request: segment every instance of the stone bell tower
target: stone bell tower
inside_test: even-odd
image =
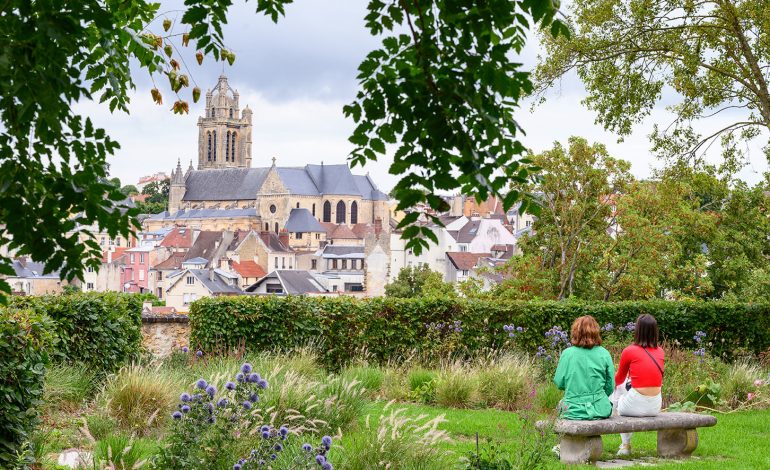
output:
[[[247,107],[241,112],[239,105],[239,93],[229,87],[227,76],[221,75],[216,86],[206,92],[205,115],[198,118],[199,136],[199,152],[198,169],[225,168],[250,168],[251,162],[252,111]]]

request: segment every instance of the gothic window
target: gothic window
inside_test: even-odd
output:
[[[212,137],[210,132],[207,132],[208,142],[207,160],[210,161],[212,160]]]
[[[331,222],[331,205],[329,201],[325,201],[324,203],[323,210],[323,222]]]
[[[230,147],[231,151],[230,161],[234,162],[235,161],[236,145],[236,132],[232,132],[231,137],[231,143]]]
[[[225,161],[229,161],[230,153],[230,131],[227,131],[226,136],[226,144]]]
[[[339,201],[336,207],[336,223],[338,224],[347,222],[346,221],[346,207],[344,202],[343,201]]]
[[[212,157],[212,161],[216,162],[217,157],[216,152],[217,154],[217,134],[216,130],[213,134],[213,142]]]
[[[234,109],[230,108],[229,112],[229,116],[232,120],[233,116],[233,110]]]
[[[279,232],[279,225],[276,221],[275,226],[274,224],[276,234],[280,233]]]
[[[357,203],[358,202],[354,201],[351,203],[350,214],[350,223],[353,224],[357,224],[358,222],[358,212]]]
[[[316,214],[316,206],[314,202],[312,205],[312,214],[315,218]]]
[[[269,231],[269,224],[267,223],[265,223],[265,231]]]

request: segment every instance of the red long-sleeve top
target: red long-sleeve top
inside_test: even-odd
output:
[[[616,386],[624,382],[629,375],[631,379],[631,386],[634,388],[651,387],[658,387],[662,386],[662,375],[651,358],[640,345],[631,345],[624,349],[621,355],[620,361],[615,378]],[[664,368],[664,352],[662,348],[646,348],[655,360],[662,370]]]

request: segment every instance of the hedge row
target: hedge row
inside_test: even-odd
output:
[[[208,351],[244,345],[252,350],[296,347],[311,342],[322,341],[325,361],[331,367],[344,363],[365,349],[375,360],[386,361],[398,354],[427,347],[426,323],[462,321],[462,343],[470,352],[501,345],[506,338],[502,325],[513,324],[527,329],[515,339],[518,345],[531,350],[544,343],[543,333],[555,325],[567,328],[576,317],[591,314],[602,324],[610,323],[621,325],[634,321],[640,313],[650,313],[657,317],[664,339],[678,342],[685,347],[696,347],[692,337],[697,330],[706,331],[711,353],[729,358],[742,353],[758,353],[770,349],[770,304],[750,304],[719,302],[677,302],[659,301],[582,303],[574,302],[498,302],[429,298],[403,299],[384,298],[358,299],[347,297],[207,297],[193,303],[190,314],[191,344]]]
[[[53,341],[51,320],[30,310],[0,309],[0,468],[11,468],[12,462],[16,460],[16,455],[20,445],[28,440],[28,436],[34,429],[38,421],[36,409],[42,399],[45,370],[49,362],[49,355],[47,351]]]
[[[76,293],[78,294],[34,297],[13,297],[10,307],[14,308],[31,309],[39,314],[44,314],[51,318],[55,345],[52,354],[55,361],[83,363],[103,373],[113,372],[123,365],[139,356],[142,341],[141,328],[141,313],[142,303],[146,296],[116,293]]]

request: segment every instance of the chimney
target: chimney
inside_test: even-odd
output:
[[[220,257],[220,269],[224,270],[228,270],[230,266],[230,262],[226,257],[222,257],[221,259]]]
[[[376,238],[380,238],[379,237],[382,231],[382,219],[379,217],[377,217],[374,222],[374,231]]]
[[[209,271],[208,276],[210,281],[214,281],[214,277],[215,273],[214,272],[214,268],[210,267],[208,271]]]
[[[264,230],[260,232],[260,237],[265,245],[269,246],[270,232],[265,230]]]
[[[289,234],[287,230],[286,229],[282,229],[279,233],[279,240],[281,244],[288,248],[289,246]]]

